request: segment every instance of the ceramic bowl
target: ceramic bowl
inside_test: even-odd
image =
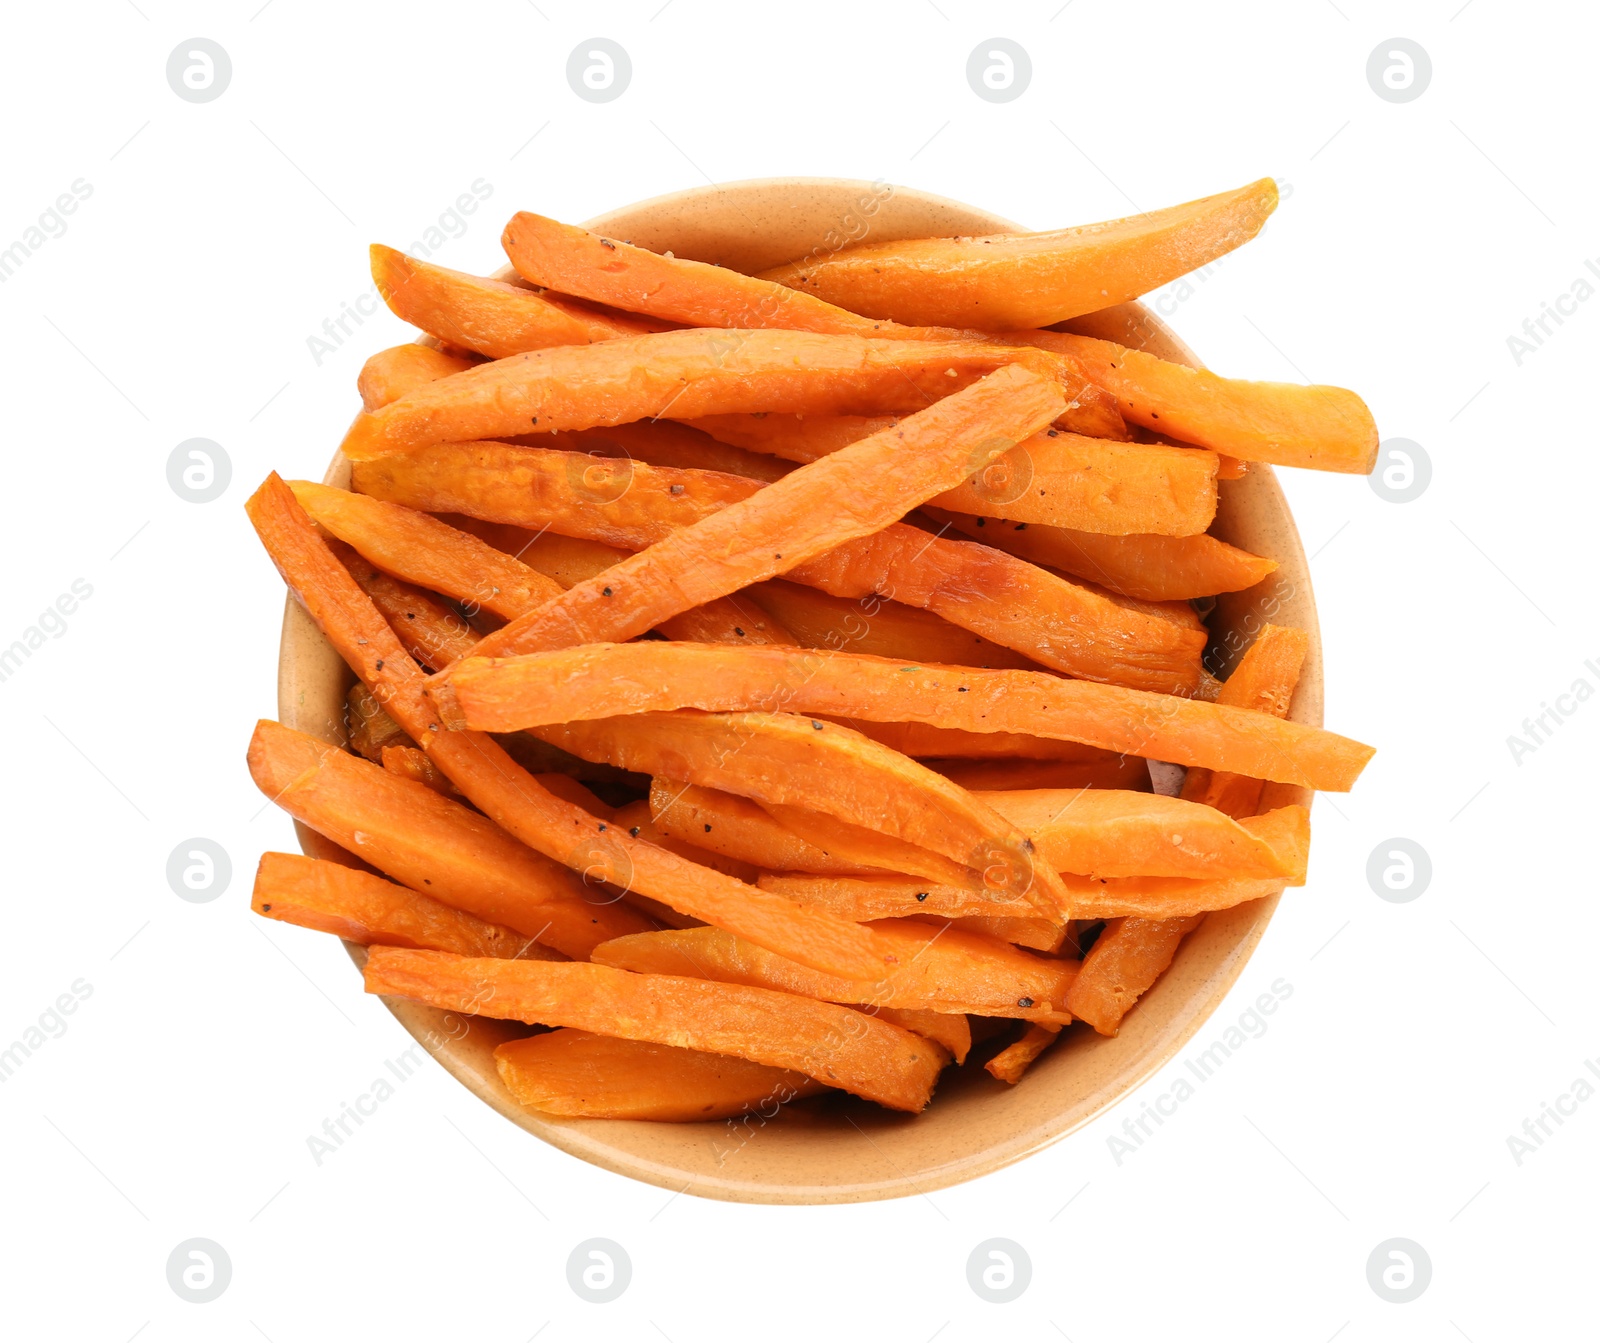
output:
[[[678,1124],[552,1118],[522,1108],[500,1083],[491,1052],[528,1028],[482,1019],[462,1019],[409,1001],[385,1000],[390,1011],[467,1090],[527,1132],[587,1162],[663,1187],[726,1200],[791,1204],[863,1201],[917,1194],[964,1181],[1024,1158],[1090,1121],[1160,1068],[1201,1028],[1235,982],[1260,939],[1278,901],[1273,897],[1212,914],[1182,945],[1173,965],[1123,1022],[1118,1036],[1104,1039],[1078,1023],[1013,1088],[994,1080],[974,1063],[947,1072],[928,1111],[912,1118],[843,1096],[802,1103],[748,1121]],[[1016,230],[1019,226],[975,208],[908,189],[834,179],[771,179],[695,189],[615,209],[587,226],[650,248],[749,272],[847,242]],[[1225,670],[1231,657],[1268,620],[1309,630],[1312,646],[1290,714],[1298,723],[1322,724],[1322,670],[1313,595],[1296,527],[1272,470],[1259,464],[1241,479],[1223,482],[1214,535],[1278,562],[1279,569],[1255,589],[1221,599],[1211,616],[1214,670]],[[302,611],[288,603],[280,652],[279,713],[284,724],[338,741],[350,673]],[[1074,327],[1196,366],[1199,362],[1173,333],[1140,304],[1126,304],[1081,320]],[[334,485],[348,482],[348,464],[337,458],[326,479]],[[301,828],[302,847],[326,854],[327,842]],[[1302,790],[1279,789],[1274,804],[1310,800]],[[1073,220],[1079,212],[1064,206],[1046,225]],[[350,946],[358,966],[365,950]]]

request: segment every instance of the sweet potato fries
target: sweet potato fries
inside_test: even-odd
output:
[[[516,273],[477,277],[372,246],[372,276],[386,304],[430,340],[374,353],[360,373],[361,409],[341,444],[351,470],[320,483],[267,477],[246,511],[290,591],[353,676],[344,722],[258,723],[247,753],[253,781],[316,842],[311,855],[264,854],[250,900],[255,913],[366,946],[365,989],[477,1020],[507,1095],[531,1111],[568,1120],[721,1121],[787,1104],[923,1110],[945,1067],[969,1067],[997,1099],[1064,1036],[1114,1035],[1210,913],[1269,898],[1307,879],[1310,789],[1349,790],[1373,750],[1327,730],[1295,690],[1317,667],[1313,633],[1259,620],[1221,642],[1204,618],[1219,595],[1238,610],[1295,554],[1254,554],[1213,533],[1240,481],[1273,465],[1370,471],[1378,433],[1354,392],[1224,378],[1109,339],[1095,317],[1233,249],[1257,234],[1277,202],[1271,180],[1134,218],[1037,234],[873,240],[750,275],[519,212],[501,239]],[[1038,1066],[1066,1068],[1077,1043]]]

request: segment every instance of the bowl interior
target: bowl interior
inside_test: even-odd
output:
[[[483,1019],[466,1019],[403,1000],[384,1000],[396,1017],[464,1086],[520,1127],[569,1153],[605,1168],[669,1188],[723,1199],[777,1203],[830,1203],[902,1196],[954,1184],[1012,1162],[1084,1124],[1168,1061],[1204,1022],[1243,970],[1278,902],[1274,897],[1213,914],[1184,942],[1173,965],[1108,1040],[1077,1024],[1012,1088],[996,1081],[974,1063],[948,1071],[930,1108],[919,1117],[896,1115],[848,1097],[806,1102],[742,1121],[690,1124],[555,1119],[522,1109],[501,1085],[491,1056],[496,1045],[527,1028]],[[1018,226],[971,207],[908,189],[833,179],[773,179],[692,190],[613,210],[588,226],[675,255],[752,270],[857,241],[1011,230]],[[1223,483],[1214,534],[1280,564],[1259,587],[1221,599],[1211,617],[1214,671],[1222,671],[1268,620],[1309,630],[1312,648],[1289,716],[1299,722],[1321,725],[1322,669],[1314,602],[1297,530],[1271,469],[1258,465],[1241,479]],[[298,605],[288,602],[280,651],[279,714],[287,725],[341,743],[349,672]],[[1075,328],[1196,365],[1188,349],[1143,306],[1129,303],[1080,320]],[[1310,801],[1306,791],[1271,785],[1270,805]],[[305,851],[328,856],[331,842],[297,826]],[[348,464],[336,457],[328,483],[348,481]],[[349,947],[359,965],[365,950]]]

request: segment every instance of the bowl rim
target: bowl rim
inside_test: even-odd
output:
[[[1135,1061],[1067,1110],[1052,1114],[992,1145],[880,1179],[827,1183],[797,1183],[725,1176],[651,1157],[605,1138],[631,1121],[566,1120],[523,1109],[502,1086],[491,1057],[495,1043],[525,1032],[479,1018],[468,1022],[408,1000],[383,997],[384,1004],[410,1035],[462,1085],[517,1126],[570,1155],[607,1170],[677,1192],[736,1202],[818,1205],[904,1197],[954,1185],[1009,1166],[1094,1121],[1166,1066],[1209,1020],[1238,979],[1264,935],[1282,893],[1211,915],[1178,955],[1210,925],[1226,925],[1218,936],[1231,941],[1195,996],[1140,1051]],[[286,600],[279,652],[279,717],[286,724],[342,743],[342,724],[306,716],[307,690],[335,675],[347,686],[351,675],[291,595]],[[1276,515],[1278,572],[1292,574],[1305,599],[1295,622],[1308,630],[1311,646],[1291,716],[1300,722],[1322,725],[1322,663],[1316,607],[1303,548],[1292,514],[1270,466],[1252,466],[1253,487]],[[584,226],[598,231],[637,211],[701,207],[721,196],[780,191],[853,192],[882,188],[885,184],[827,177],[753,178],[665,193],[603,213]],[[1159,317],[1139,303],[1121,305],[1121,321],[1136,326],[1169,357],[1201,368],[1200,360]],[[1021,231],[1021,226],[950,198],[895,184],[888,191],[921,206],[968,217],[981,216],[991,231]],[[345,852],[296,821],[302,851],[321,856]],[[336,451],[324,482],[347,485],[349,463]],[[1088,1037],[1088,1049],[1113,1047],[1121,1037]],[[365,963],[366,947],[344,943],[357,967]],[[1304,790],[1286,790],[1286,801],[1310,798]],[[1051,1054],[1069,1052],[1065,1038]],[[415,343],[438,344],[424,333]],[[501,279],[512,272],[508,265],[496,273]],[[1082,1032],[1072,1053],[1082,1052]]]

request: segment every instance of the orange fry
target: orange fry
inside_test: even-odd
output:
[[[998,1080],[1014,1086],[1019,1082],[1029,1066],[1058,1038],[1061,1027],[1045,1023],[1031,1023],[1022,1036],[984,1064],[985,1070]]]
[[[1280,878],[1297,885],[1304,883],[1309,839],[1309,812],[1296,805],[1237,821],[1211,807],[1159,794],[1103,789],[1060,790],[1042,789],[981,793],[976,795],[1030,836],[1042,860],[1055,870],[1099,877]]]
[[[378,947],[369,952],[365,973],[367,992],[410,998],[449,1010],[581,1030],[728,1055],[795,1071],[895,1109],[917,1112],[925,1106],[948,1055],[926,1039],[853,1009],[781,992],[690,977],[633,974],[598,964],[550,964],[451,956],[444,953]]]
[[[1142,535],[1109,536],[1095,532],[1032,524],[1020,526],[1012,521],[960,513],[924,506],[929,516],[965,535],[1032,562],[1060,570],[1125,596],[1156,602],[1202,598],[1252,587],[1278,568],[1276,561],[1251,554],[1207,534],[1180,536]]]
[[[1036,349],[970,342],[891,341],[774,330],[742,331],[692,329],[517,354],[420,387],[384,407],[359,415],[341,445],[349,460],[360,461],[440,443],[607,426],[666,416],[689,420],[709,414],[768,410],[825,413],[914,411],[1000,368],[1019,364],[1058,386],[1067,376],[1062,359]]]
[[[1151,920],[1130,917],[1108,924],[1085,958],[1079,975],[1067,996],[1072,1014],[1085,1020],[1101,1035],[1116,1036],[1121,1019],[1170,965],[1183,938],[1201,923],[1203,914],[1184,919]]]
[[[560,959],[560,954],[506,927],[492,923],[374,875],[332,862],[292,854],[267,852],[261,856],[252,895],[252,909],[266,917],[333,934],[352,942],[438,950],[473,957]]]
[[[767,1114],[772,1108],[825,1091],[825,1085],[800,1073],[720,1054],[563,1028],[504,1043],[495,1050],[495,1064],[506,1087],[525,1107],[561,1117],[692,1122],[731,1118],[756,1109]]]
[[[1195,369],[1107,341],[1068,333],[1038,332],[1027,337],[1031,345],[1072,356],[1095,382],[1112,394],[1125,418],[1150,430],[1244,460],[1368,475],[1376,462],[1379,440],[1372,414],[1358,395],[1340,387],[1247,381],[1222,377],[1203,369]]]
[[[364,495],[303,481],[288,482],[298,501],[311,519],[388,573],[406,581],[508,619],[551,600],[562,593],[559,584],[466,532],[460,531],[424,513]]]
[[[452,346],[474,351],[495,359],[551,346],[584,344],[661,330],[661,325],[626,316],[608,315],[506,282],[472,275],[424,262],[378,243],[370,247],[371,271],[380,294],[395,315]]]
[[[363,366],[357,384],[365,410],[370,412],[389,404],[421,386],[475,366],[479,361],[469,356],[455,355],[413,342],[382,351],[370,357]]]
[[[861,655],[768,647],[741,649],[659,642],[626,645],[602,644],[506,659],[470,658],[430,683],[430,694],[458,720],[491,731],[510,731],[546,723],[685,709],[727,713],[763,709],[891,722],[918,722],[975,732],[1024,732],[1187,765],[1198,765],[1332,791],[1348,791],[1373,749],[1331,733],[1250,710],[1030,672],[910,665]]]
[[[761,275],[863,315],[918,325],[957,325],[997,331],[1044,327],[1138,297],[1210,262],[1254,237],[1276,206],[1278,197],[1273,179],[1263,179],[1241,189],[1126,218],[1049,232],[866,243],[774,268]]]

